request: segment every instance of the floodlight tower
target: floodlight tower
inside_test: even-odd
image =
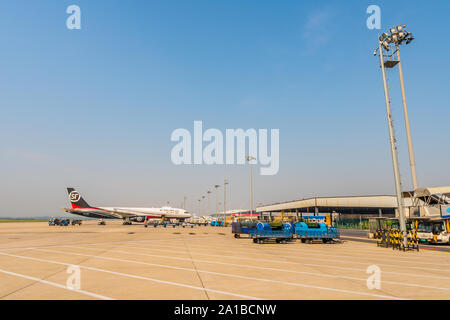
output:
[[[252,160],[256,160],[256,158],[252,156],[248,155],[246,159],[249,163],[250,171],[250,213],[251,219],[253,216],[253,196],[252,179]]]
[[[216,219],[218,215],[218,189],[220,186],[221,185],[216,185],[214,186],[216,190],[216,212],[215,210],[216,214]]]
[[[406,25],[399,25],[390,29],[390,34],[388,37],[386,32],[379,38],[383,37],[383,46],[387,52],[389,50],[391,45],[395,48],[395,52],[391,56],[396,53],[397,59],[392,61],[396,62],[392,67],[398,64],[401,90],[403,107],[405,124],[407,139],[409,156],[411,173],[413,188],[414,192],[418,187],[418,183],[416,171],[415,160],[412,141],[409,117],[407,105],[402,65],[399,46],[403,44],[409,45],[408,44],[415,39],[414,38],[411,33],[407,32],[405,29]]]
[[[403,30],[404,26],[400,26],[391,29],[391,36],[384,32],[379,38],[379,42],[378,49],[374,51],[374,55],[380,54],[380,65],[382,73],[384,89],[386,108],[389,132],[395,183],[399,216],[400,228],[403,235],[404,245],[407,246],[406,224],[404,210],[404,201],[402,195],[402,189],[398,159],[395,134],[394,130],[389,91],[387,81],[386,68],[392,68],[400,62],[392,57],[394,56],[388,54],[390,47],[394,46],[397,48],[404,41],[409,44],[414,39],[411,34]],[[386,52],[386,56],[384,53],[383,48]],[[407,103],[405,99],[403,103]]]
[[[227,179],[224,179],[224,218],[226,214],[226,187],[229,183]]]
[[[202,196],[202,207],[201,208],[202,214],[203,216],[204,208],[204,202],[205,196]]]
[[[209,189],[207,192],[207,215],[210,215],[211,211],[210,213],[210,194],[212,193]]]

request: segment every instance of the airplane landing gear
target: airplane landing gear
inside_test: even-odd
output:
[[[130,218],[127,218],[123,220],[123,225],[132,225],[132,222],[128,219]]]

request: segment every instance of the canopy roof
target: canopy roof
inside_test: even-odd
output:
[[[416,197],[424,197],[434,195],[442,195],[449,196],[450,198],[450,186],[443,186],[439,187],[421,188],[416,189],[414,194],[415,194]]]

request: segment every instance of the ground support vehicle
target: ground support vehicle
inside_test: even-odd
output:
[[[243,235],[250,235],[251,232],[256,230],[256,222],[252,221],[248,222],[233,222],[232,225],[232,234],[233,232],[235,238],[240,238],[242,234]]]
[[[252,239],[254,243],[262,243],[272,241],[279,243],[286,242],[294,240],[293,235],[293,230],[292,225],[288,223],[280,224],[271,224],[260,222],[256,225],[256,230],[250,230],[249,234]]]
[[[71,225],[81,225],[82,223],[82,221],[80,220],[75,220],[75,219],[71,221]]]
[[[307,242],[311,243],[315,240],[320,240],[324,243],[332,242],[334,240],[340,238],[339,230],[335,227],[330,227],[323,223],[311,223],[299,222],[294,225],[294,233],[297,239],[300,239],[303,244]]]

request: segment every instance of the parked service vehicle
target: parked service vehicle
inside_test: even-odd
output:
[[[419,242],[423,243],[432,244],[443,243],[450,244],[450,230],[449,219],[434,218],[436,219],[430,218],[432,219],[426,219],[417,221],[417,237]]]
[[[240,238],[242,234],[245,234],[250,235],[251,232],[256,230],[256,226],[258,222],[254,220],[240,220],[242,221],[237,221],[232,223],[232,234],[233,232],[235,238]]]
[[[106,225],[105,221],[103,219],[99,219],[98,221],[98,225]]]
[[[175,228],[177,225],[176,223],[168,222],[163,222],[162,224],[164,228],[168,227],[172,226],[171,227]]]
[[[184,228],[186,227],[190,227],[193,228],[194,226],[194,224],[192,223],[184,222],[180,225]]]
[[[82,223],[82,221],[81,220],[77,220],[73,219],[71,222],[71,225],[81,225]]]
[[[272,241],[279,243],[286,242],[294,240],[293,235],[293,229],[291,223],[270,223],[260,222],[256,225],[256,229],[250,230],[250,236],[253,240],[254,243],[262,243]]]
[[[311,242],[314,240],[320,240],[324,243],[330,242],[335,239],[339,239],[340,238],[338,230],[336,227],[327,226],[325,223],[311,223],[299,222],[294,225],[294,232],[297,238],[301,240],[302,243]]]
[[[68,226],[70,224],[70,220],[68,219],[55,219],[55,225],[62,226]]]

